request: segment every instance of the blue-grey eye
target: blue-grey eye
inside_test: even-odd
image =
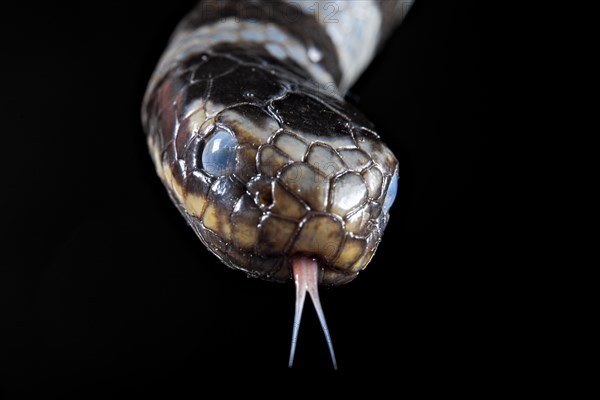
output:
[[[230,174],[235,171],[236,163],[236,155],[237,141],[233,135],[225,130],[219,129],[212,134],[210,138],[206,143],[202,153],[202,163],[203,169],[211,175],[222,176]]]
[[[398,170],[393,175],[387,190],[383,205],[383,211],[386,215],[388,213],[396,197],[398,188]]]

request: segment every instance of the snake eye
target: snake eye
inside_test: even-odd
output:
[[[235,171],[236,163],[236,155],[237,141],[231,133],[222,129],[217,129],[206,143],[202,153],[202,166],[205,171],[214,176],[222,176],[230,174]]]
[[[395,199],[397,194],[398,184],[398,170],[393,175],[390,182],[388,186],[387,192],[383,204],[383,212],[387,215],[389,211]]]

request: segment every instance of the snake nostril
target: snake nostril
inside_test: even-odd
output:
[[[269,191],[265,190],[266,191],[260,191],[258,194],[259,201],[264,205],[269,206],[273,203],[273,198],[272,191],[268,190]]]
[[[253,196],[257,205],[262,209],[270,209],[273,205],[274,201],[274,197],[273,192],[274,185],[273,179],[262,176],[257,176],[248,184],[247,189]]]
[[[210,137],[206,143],[202,152],[201,159],[203,169],[210,174],[216,176],[222,176],[230,174],[234,172],[236,167],[237,141],[233,135],[227,131],[222,129],[217,129]]]

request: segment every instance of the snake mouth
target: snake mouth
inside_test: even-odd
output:
[[[235,246],[235,240],[229,243],[219,239],[221,245],[214,247],[222,250],[215,253],[232,267],[245,271],[253,277],[280,282],[288,282],[293,279],[293,260],[300,258],[315,260],[318,267],[318,283],[327,286],[336,286],[350,282],[367,266],[375,252],[380,239],[382,230],[378,224],[374,224],[368,237],[357,237],[346,231],[343,220],[338,216],[325,213],[308,213],[299,224],[271,215],[263,216],[257,226],[257,243],[247,250]],[[233,236],[245,234],[243,232],[254,231],[256,225],[246,225],[236,224],[233,228]],[[206,229],[198,230],[212,243],[216,243],[216,237],[208,238]]]
[[[290,277],[286,280],[294,280],[294,266],[297,260],[311,260],[311,263],[314,263],[316,267],[316,281],[319,285],[328,286],[338,286],[349,282],[353,280],[358,276],[358,272],[350,270],[344,270],[338,267],[321,254],[313,253],[293,253],[292,255],[286,256],[282,265],[283,270],[275,275],[279,276],[286,275]]]
[[[267,257],[261,254],[251,254],[231,248],[226,251],[222,251],[217,247],[210,247],[209,250],[219,258],[224,263],[230,267],[246,273],[250,277],[273,282],[284,283],[292,282],[294,278],[293,271],[293,261],[300,258],[313,260],[317,266],[317,281],[319,285],[331,287],[345,284],[353,280],[358,276],[358,272],[346,271],[339,269],[328,262],[321,256],[315,254],[303,253],[286,254],[278,256]]]

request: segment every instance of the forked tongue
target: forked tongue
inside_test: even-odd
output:
[[[332,343],[322,307],[320,302],[318,290],[318,276],[319,268],[315,259],[304,256],[297,256],[292,259],[292,267],[296,290],[295,316],[294,319],[293,332],[289,362],[290,369],[293,364],[296,346],[303,308],[307,292],[309,293],[321,324],[329,349],[334,369],[337,370],[337,364]]]

